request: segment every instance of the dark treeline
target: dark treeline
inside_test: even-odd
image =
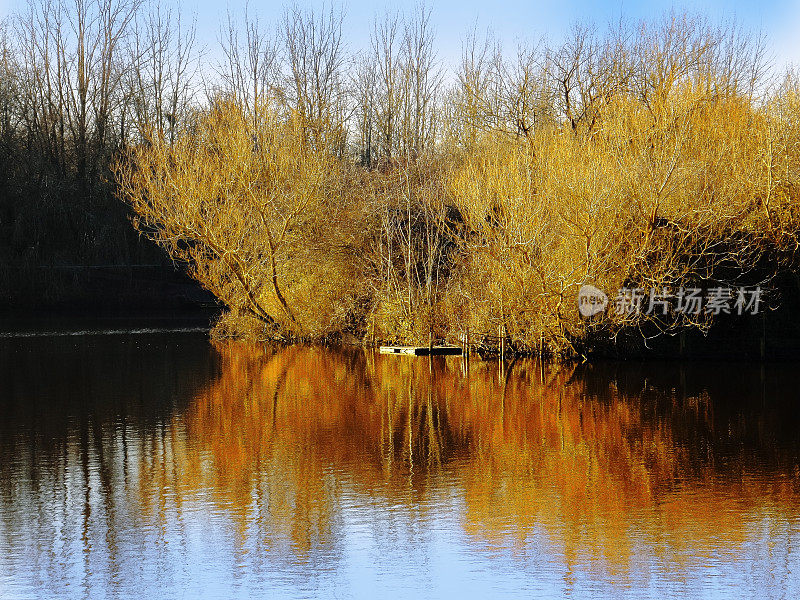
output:
[[[0,304],[48,304],[62,300],[108,302],[111,291],[118,291],[120,270],[81,269],[86,266],[147,265],[148,269],[132,271],[135,278],[141,273],[159,279],[172,271],[168,257],[137,234],[130,225],[128,208],[116,198],[109,165],[126,145],[139,142],[146,127],[170,128],[194,98],[198,57],[192,27],[183,23],[175,12],[135,0],[31,0],[24,11],[0,23]]]

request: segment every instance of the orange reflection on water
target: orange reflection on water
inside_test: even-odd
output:
[[[797,519],[800,484],[796,455],[784,447],[763,447],[751,440],[752,429],[743,415],[719,406],[706,392],[691,395],[647,385],[618,388],[619,379],[597,367],[565,368],[524,360],[501,366],[492,362],[383,356],[367,350],[338,351],[301,347],[273,349],[238,343],[218,344],[221,361],[220,377],[200,392],[184,413],[179,413],[143,454],[139,503],[153,517],[169,502],[178,506],[209,492],[217,510],[230,514],[243,547],[247,536],[258,535],[266,548],[285,543],[300,558],[316,548],[336,546],[342,505],[354,494],[363,500],[404,507],[418,516],[457,509],[462,529],[474,543],[520,550],[543,533],[549,554],[563,557],[566,567],[595,564],[623,581],[633,561],[646,556],[677,569],[700,556],[734,555],[767,526]]]

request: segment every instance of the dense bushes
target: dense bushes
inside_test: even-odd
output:
[[[366,341],[425,342],[429,335],[455,340],[468,330],[474,342],[493,344],[500,330],[515,349],[567,355],[607,342],[623,329],[640,328],[649,333],[710,326],[713,314],[608,310],[589,320],[577,311],[578,289],[589,283],[612,295],[620,288],[639,288],[673,296],[680,287],[767,286],[778,272],[794,269],[798,227],[798,85],[791,77],[773,90],[759,88],[760,50],[697,21],[672,17],[658,25],[597,40],[582,29],[561,49],[533,54],[515,70],[499,55],[465,64],[456,87],[429,120],[413,120],[415,108],[403,102],[373,113],[388,122],[392,109],[397,122],[435,124],[435,144],[412,127],[400,132],[383,147],[369,148],[370,162],[355,161],[336,144],[320,143],[320,122],[279,104],[265,103],[259,113],[225,100],[201,111],[174,144],[157,134],[124,158],[118,170],[121,194],[140,216],[140,228],[193,268],[194,275],[232,309],[218,331],[290,339],[327,339],[345,334]],[[403,70],[407,94],[424,74]],[[498,73],[520,84],[515,90],[496,81]],[[354,145],[370,144],[369,137],[354,135]],[[249,314],[251,326],[236,314]]]

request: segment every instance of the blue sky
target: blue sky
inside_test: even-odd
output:
[[[548,0],[532,1],[484,0],[427,0],[427,5],[432,7],[440,57],[446,61],[455,61],[459,55],[461,39],[476,23],[480,32],[489,26],[504,43],[511,45],[518,39],[536,40],[544,36],[554,42],[561,40],[574,20],[588,20],[603,26],[621,16],[634,20],[655,17],[672,8],[704,14],[714,20],[735,17],[745,28],[766,33],[776,64],[780,67],[788,63],[800,64],[800,0],[683,0],[679,2],[619,0]],[[162,0],[163,4],[179,6],[186,14],[197,14],[198,38],[210,47],[215,45],[220,23],[224,21],[227,8],[235,15],[242,14],[246,0]],[[387,10],[410,10],[412,2],[388,2],[380,0],[343,0],[347,16],[345,25],[347,38],[351,47],[357,48],[366,45],[371,24],[375,16]],[[279,19],[284,2],[250,0],[250,12],[256,11],[266,23]],[[25,0],[0,0],[0,15],[6,15],[25,4]],[[320,1],[301,1],[300,6],[312,5],[318,8],[324,4]]]
[[[462,37],[477,24],[479,32],[489,27],[506,45],[514,45],[518,39],[538,40],[544,36],[554,42],[560,41],[576,20],[588,20],[602,27],[622,17],[634,20],[657,17],[673,8],[704,14],[715,21],[733,17],[746,28],[766,33],[777,65],[782,66],[790,62],[800,65],[800,0],[685,0],[677,2],[662,1],[582,0],[427,0],[426,5],[432,8],[439,55],[443,60],[455,62],[459,57]],[[346,36],[352,47],[366,46],[373,19],[387,11],[408,11],[413,9],[415,2],[395,2],[380,0],[344,0]],[[186,0],[182,4],[184,10],[197,13],[199,34],[214,43],[216,32],[228,6],[233,14],[242,14],[246,0],[213,1],[209,0]],[[261,18],[268,22],[278,19],[286,2],[259,2],[250,0],[250,10],[256,10]],[[323,7],[323,1],[301,2],[300,6]]]

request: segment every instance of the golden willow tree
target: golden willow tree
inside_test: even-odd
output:
[[[119,189],[136,213],[135,226],[165,248],[173,258],[188,263],[191,274],[237,315],[246,315],[262,324],[270,334],[286,338],[319,337],[346,327],[349,313],[358,298],[358,239],[352,223],[358,216],[358,206],[341,191],[347,175],[327,149],[314,149],[298,116],[282,121],[266,109],[256,116],[247,115],[234,103],[222,102],[198,117],[194,126],[171,145],[165,136],[153,134],[146,144],[132,150],[116,171]]]
[[[622,31],[600,41],[580,27],[558,53],[545,57],[533,89],[542,89],[528,105],[507,101],[518,90],[489,85],[466,85],[473,81],[498,81],[492,74],[515,68],[469,59],[459,104],[464,133],[470,141],[448,182],[468,234],[459,236],[465,274],[458,304],[472,307],[468,317],[475,332],[491,332],[505,326],[511,340],[523,347],[571,353],[593,333],[608,337],[628,327],[670,332],[685,326],[708,327],[712,316],[706,313],[674,315],[641,311],[607,311],[602,318],[583,320],[575,308],[580,286],[591,283],[613,296],[615,290],[641,288],[646,309],[648,290],[677,292],[681,286],[766,285],[780,269],[793,263],[797,245],[799,189],[796,86],[790,79],[772,101],[756,96],[762,69],[760,47],[728,30],[715,30],[700,21],[672,18],[655,27],[643,27],[634,38]],[[510,133],[496,123],[537,123]],[[536,97],[550,98],[540,113],[534,111]],[[515,111],[497,114],[489,109],[512,105]]]
[[[285,64],[277,66],[275,47],[248,25],[245,48],[235,50],[236,36],[231,34],[224,74],[237,83],[232,93],[195,113],[175,135],[155,130],[117,163],[119,194],[135,210],[137,227],[165,248],[230,309],[217,332],[294,339],[326,339],[347,334],[366,341],[427,342],[429,334],[454,341],[468,329],[475,341],[495,339],[501,329],[516,350],[570,355],[614,339],[619,332],[640,329],[647,335],[709,325],[715,315],[614,310],[583,320],[577,310],[578,289],[589,283],[612,295],[621,288],[676,292],[682,286],[765,285],[796,268],[800,167],[798,82],[791,74],[778,87],[766,85],[762,45],[732,28],[713,28],[701,19],[674,16],[634,29],[622,27],[603,36],[580,26],[560,49],[522,47],[510,61],[495,42],[468,42],[455,85],[446,90],[435,57],[427,10],[404,22],[393,18],[376,24],[370,51],[358,56],[348,80],[340,35],[341,17],[287,12],[282,27]]]

